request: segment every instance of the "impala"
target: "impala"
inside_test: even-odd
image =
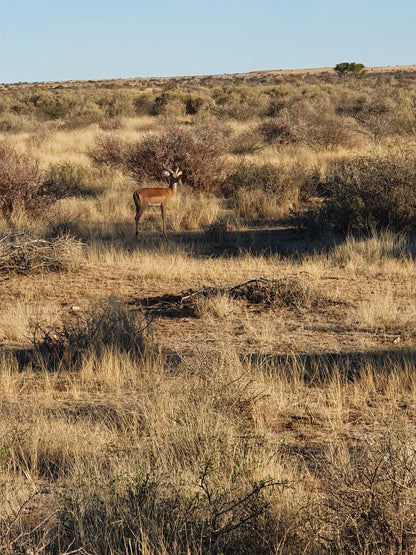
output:
[[[169,184],[168,188],[144,188],[136,190],[133,194],[133,198],[135,203],[136,209],[135,221],[136,237],[138,234],[138,224],[140,219],[148,206],[161,206],[163,236],[164,235],[166,238],[166,227],[165,223],[166,217],[166,209],[167,205],[177,192],[177,185],[181,183],[180,176],[181,178],[182,173],[177,166],[175,171],[164,169],[162,173],[167,179]]]

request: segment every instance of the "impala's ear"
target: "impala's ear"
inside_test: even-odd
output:
[[[177,178],[178,177],[182,176],[183,173],[180,169],[179,172],[176,173]]]
[[[172,174],[171,173],[169,170],[165,169],[162,171],[162,175],[166,177],[168,177]]]

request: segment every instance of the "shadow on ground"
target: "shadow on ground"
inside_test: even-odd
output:
[[[276,376],[280,375],[290,379],[302,380],[308,383],[325,383],[335,378],[348,381],[358,380],[370,370],[375,374],[387,376],[392,373],[401,372],[411,374],[416,371],[416,349],[401,348],[378,350],[290,354],[284,353],[260,353],[242,354],[240,358],[242,363],[253,367],[259,370]],[[10,348],[2,350],[3,355],[16,359],[20,371],[35,364],[38,359],[35,348],[29,347],[27,348]],[[173,352],[165,352],[166,365],[172,367],[178,367],[185,358],[193,357],[191,352],[183,356],[179,353]]]
[[[292,225],[279,225],[275,222],[256,222],[255,225],[239,230],[223,230],[212,227],[202,231],[168,232],[167,237],[163,237],[159,231],[145,231],[140,233],[136,239],[132,227],[123,223],[103,226],[99,225],[83,230],[82,226],[75,225],[70,233],[86,244],[95,243],[99,240],[111,247],[115,247],[122,250],[131,251],[137,249],[143,252],[153,252],[158,249],[175,250],[181,249],[195,256],[209,256],[214,257],[225,256],[234,257],[242,253],[278,255],[285,257],[293,257],[327,251],[343,241],[342,237],[331,234],[316,235]]]
[[[317,382],[322,383],[337,377],[350,381],[358,379],[370,369],[375,373],[387,375],[394,372],[401,371],[414,372],[416,368],[416,349],[395,348],[382,350],[362,351],[333,352],[294,354],[264,353],[254,353],[247,355],[242,355],[241,360],[271,374],[279,374],[291,377],[297,377],[309,383]]]

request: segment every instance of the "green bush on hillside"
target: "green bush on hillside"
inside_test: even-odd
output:
[[[348,73],[353,74],[358,74],[363,72],[365,68],[364,64],[360,63],[350,62],[343,62],[337,64],[334,69],[339,73],[342,74]]]

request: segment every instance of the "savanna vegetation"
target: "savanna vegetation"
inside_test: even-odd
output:
[[[0,492],[0,553],[161,554],[199,553],[344,554],[414,553],[416,549],[416,353],[415,227],[416,223],[416,73],[398,69],[389,71],[301,73],[263,72],[248,75],[4,85],[0,86]],[[132,192],[140,186],[160,186],[165,168],[180,167],[183,183],[167,211],[168,238],[162,238],[160,212],[148,209],[134,238]]]

